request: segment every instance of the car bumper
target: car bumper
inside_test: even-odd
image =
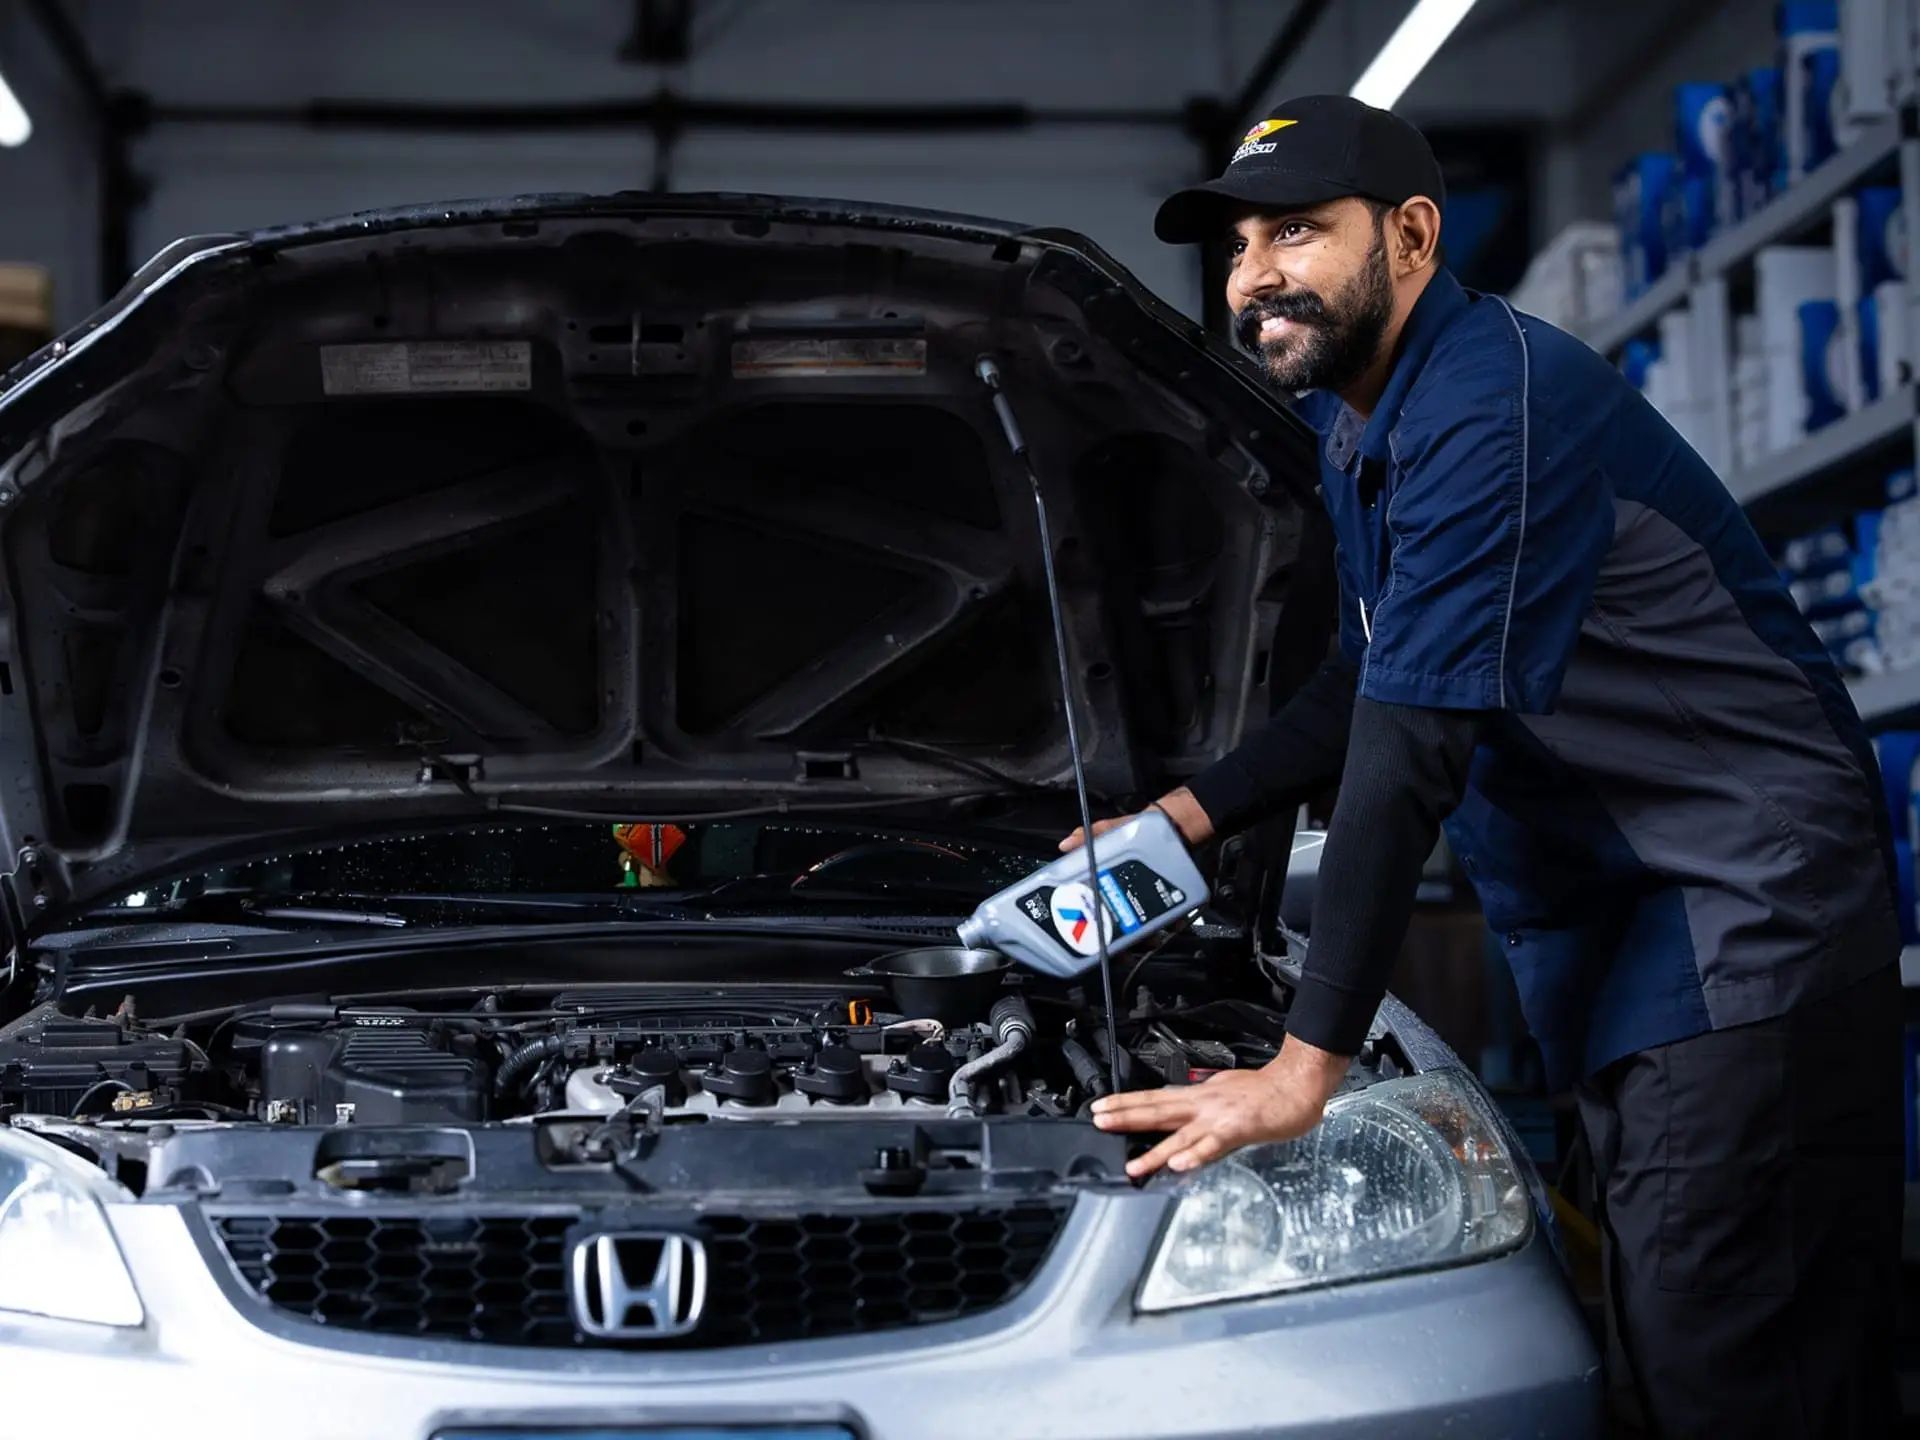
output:
[[[110,1333],[43,1322],[0,1325],[0,1372],[11,1377],[0,1433],[70,1439],[258,1434],[281,1440],[420,1440],[456,1428],[841,1423],[870,1440],[935,1440],[1024,1435],[1093,1440],[1129,1437],[1538,1436],[1572,1440],[1601,1435],[1601,1382],[1595,1345],[1546,1245],[1454,1270],[1150,1317],[1133,1314],[1132,1291],[1157,1234],[1162,1205],[1151,1195],[1085,1196],[1041,1275],[1015,1303],[973,1320],[841,1340],[712,1352],[536,1351],[340,1334],[284,1320],[252,1300],[211,1256],[188,1212],[169,1206],[117,1205],[111,1216],[150,1316],[141,1330]]]

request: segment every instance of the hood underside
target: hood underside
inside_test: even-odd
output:
[[[786,801],[799,808],[1066,786],[1070,775],[1032,492],[974,369],[993,356],[1047,494],[1091,788],[1118,801],[1191,773],[1230,746],[1259,683],[1313,459],[1303,431],[1242,360],[1148,296],[1081,238],[904,212],[760,198],[662,196],[441,207],[173,247],[88,326],[10,374],[0,395],[0,813],[22,913],[55,913],[238,842],[475,814],[509,802],[613,814]]]

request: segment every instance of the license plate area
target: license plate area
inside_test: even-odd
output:
[[[797,1425],[723,1426],[684,1425],[668,1426],[597,1425],[575,1426],[543,1424],[530,1426],[464,1426],[436,1431],[432,1440],[857,1440],[855,1432],[844,1426]]]

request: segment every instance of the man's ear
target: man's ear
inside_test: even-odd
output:
[[[1427,196],[1414,196],[1391,212],[1387,225],[1390,256],[1396,279],[1412,275],[1436,263],[1440,244],[1441,216],[1438,206]]]

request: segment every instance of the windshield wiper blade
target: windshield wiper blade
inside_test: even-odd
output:
[[[110,907],[90,911],[88,921],[121,925],[161,925],[187,923],[244,923],[277,921],[283,923],[398,928],[443,922],[446,917],[504,912],[516,920],[543,912],[555,920],[574,920],[584,913],[620,914],[620,903],[615,897],[555,897],[441,893],[401,893],[319,892],[269,897],[229,892],[183,897],[157,905],[136,908]]]
[[[263,919],[403,928],[409,923],[405,917],[387,912],[307,906],[264,906],[243,902],[242,912]]]
[[[950,883],[921,879],[860,883],[842,879],[795,885],[792,874],[774,872],[731,877],[709,885],[680,889],[665,887],[623,890],[628,904],[638,907],[746,903],[758,906],[787,900],[803,908],[810,902],[843,903],[880,903],[916,906],[929,896],[965,900],[967,910],[991,892],[976,884]]]

